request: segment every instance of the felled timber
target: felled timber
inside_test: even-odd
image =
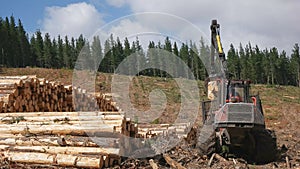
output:
[[[60,112],[77,111],[117,111],[118,109],[115,102],[108,98],[103,94],[100,94],[96,96],[89,94],[83,89],[77,87],[67,86],[57,82],[51,82],[42,78],[38,78],[34,75],[30,76],[0,76],[0,112],[51,112],[56,111]],[[72,103],[76,100],[76,104]]]
[[[124,113],[116,106],[109,94],[103,94],[99,93],[95,95],[90,94],[85,90],[78,87],[66,86],[58,82],[52,82],[33,76],[0,76],[0,155],[9,161],[23,163],[52,165],[65,167],[96,168],[110,167],[121,163],[121,155],[126,151],[130,152],[132,147],[123,136],[137,137],[138,130],[137,125],[132,122],[131,119],[125,117]]]

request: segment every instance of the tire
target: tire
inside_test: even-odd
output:
[[[214,130],[212,125],[204,125],[202,129],[197,133],[199,133],[196,146],[198,149],[200,155],[205,155],[209,156],[216,152],[216,132]]]
[[[278,152],[277,147],[275,132],[270,130],[264,129],[265,130],[260,130],[254,131],[255,145],[255,153],[254,162],[258,164],[264,164],[277,160],[278,156]]]

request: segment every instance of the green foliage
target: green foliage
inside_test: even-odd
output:
[[[290,67],[291,74],[294,78],[292,79],[295,84],[293,85],[298,85],[296,86],[300,87],[300,58],[299,45],[296,43],[292,51],[291,60],[291,69]]]
[[[256,44],[255,48],[252,48],[250,43],[243,47],[241,43],[237,51],[231,43],[230,48],[227,56],[228,58],[228,70],[232,75],[234,79],[246,79],[250,80],[254,83],[263,84],[267,84],[272,86],[277,85],[297,85],[298,79],[300,79],[299,73],[300,71],[298,62],[299,54],[297,54],[297,43],[295,46],[291,57],[288,57],[285,51],[279,53],[276,47],[269,49],[260,50]]]
[[[150,123],[153,124],[159,124],[159,119],[158,118],[154,120]]]

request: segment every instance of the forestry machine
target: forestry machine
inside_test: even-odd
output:
[[[211,54],[210,62],[211,66],[210,75],[206,81],[206,89],[209,101],[202,102],[203,126],[198,137],[197,144],[199,151],[202,155],[211,155],[214,153],[218,153],[226,157],[231,156],[241,157],[253,163],[267,163],[273,161],[277,158],[277,152],[276,137],[274,131],[266,129],[263,111],[261,101],[259,95],[249,95],[250,85],[250,80],[233,80],[227,69],[225,54],[222,47],[220,36],[220,26],[217,22],[217,20],[212,20],[211,28]]]

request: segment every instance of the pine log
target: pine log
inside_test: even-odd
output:
[[[47,122],[52,121],[57,122],[66,121],[64,122],[73,121],[99,121],[99,123],[102,121],[110,120],[114,120],[116,121],[125,119],[123,118],[125,117],[121,115],[117,115],[105,116],[101,115],[99,116],[45,116],[27,117],[21,116],[11,117],[7,116],[2,118],[0,118],[0,121],[15,121],[13,120],[19,118],[24,119],[21,121],[34,122]]]
[[[172,168],[179,169],[187,169],[184,167],[179,163],[172,159],[169,155],[165,154],[163,154],[163,156],[165,160]]]
[[[189,123],[180,123],[166,124],[145,124],[141,123],[140,125],[139,123],[139,128],[150,128],[165,127],[169,127],[176,126],[176,127],[178,126],[187,127],[192,125]]]
[[[17,122],[16,119],[9,118],[9,119],[4,120],[0,121],[0,125],[3,124],[11,123],[13,122],[18,124],[16,125],[35,125],[39,126],[46,125],[57,125],[61,124],[61,125],[65,124],[83,126],[98,126],[104,124],[108,124],[108,125],[112,124],[118,126],[122,124],[123,120],[96,120],[98,119],[88,121],[78,120],[74,121],[70,121],[63,118],[52,121],[21,121]]]
[[[157,165],[152,158],[151,160],[150,158],[149,163],[152,168],[153,169],[159,169],[158,165]]]
[[[36,75],[26,75],[22,76],[0,76],[0,80],[6,80],[4,81],[9,80],[24,80],[29,79],[36,78]]]
[[[0,130],[0,134],[21,134],[25,136],[38,135],[43,135],[48,134],[48,135],[52,134],[59,135],[70,135],[83,136],[87,135],[94,136],[100,135],[98,136],[104,135],[102,136],[112,135],[112,137],[115,132],[114,131],[114,126],[112,125],[104,125],[100,127],[81,126],[67,125],[44,125],[42,126],[30,125],[22,127],[20,126],[15,126],[3,127],[3,125],[1,125]]]
[[[95,112],[36,112],[18,113],[2,113],[1,112],[0,117],[7,117],[11,116],[13,117],[20,116],[27,117],[44,116],[92,116],[109,115],[123,115],[123,113],[121,112],[97,112],[93,111]]]
[[[106,147],[117,148],[119,145],[119,138],[96,137],[82,137],[70,136],[66,137],[62,136],[61,137],[47,136],[27,137],[15,135],[10,136],[6,135],[7,137],[0,138],[0,144],[5,145],[9,145],[30,146],[62,146],[63,144],[66,146],[72,146],[99,147]]]
[[[59,154],[55,155],[44,153],[24,152],[12,152],[8,151],[3,153],[4,157],[13,162],[27,163],[44,164],[53,165],[57,165],[69,167],[74,167],[95,168],[102,168],[104,164],[102,156],[94,157],[69,155],[63,154]]]
[[[0,145],[0,150],[3,151],[18,151],[46,153],[53,154],[76,154],[95,155],[108,155],[110,154],[115,155],[119,155],[119,149],[117,148],[110,148],[90,147],[68,147],[48,146],[20,146],[4,145]]]

